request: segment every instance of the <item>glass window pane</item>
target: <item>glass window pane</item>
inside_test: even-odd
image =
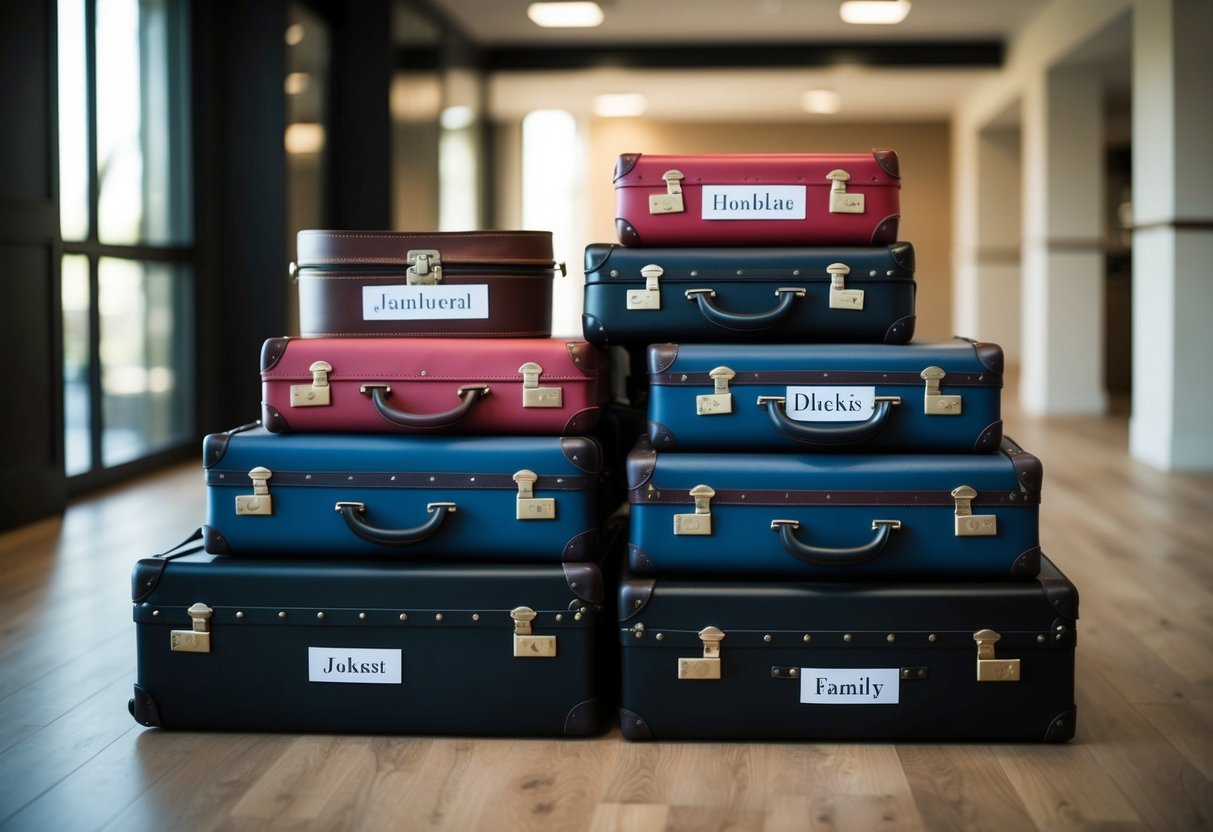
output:
[[[59,161],[61,230],[64,240],[76,241],[86,239],[89,233],[88,150],[84,6],[83,0],[58,0]]]
[[[186,3],[182,0],[96,0],[99,239],[106,244],[187,244],[192,238],[191,189],[188,164],[190,158],[188,112],[188,41],[185,35]]]
[[[69,255],[62,258],[61,275],[61,301],[63,321],[63,356],[65,447],[65,469],[68,476],[86,473],[92,466],[91,441],[91,402],[89,381],[90,327],[89,269],[88,258],[82,255]]]
[[[117,465],[188,440],[193,432],[187,404],[193,384],[190,355],[193,341],[188,299],[192,296],[192,272],[188,267],[105,258],[99,261],[100,349],[103,423],[102,461],[105,466]]]

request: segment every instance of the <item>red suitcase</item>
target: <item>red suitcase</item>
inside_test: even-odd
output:
[[[595,428],[609,384],[606,353],[584,341],[549,338],[483,339],[452,338],[272,338],[264,343],[261,356],[264,425],[270,432],[423,432],[513,435],[581,435]]]
[[[551,231],[404,232],[303,230],[298,233],[295,273],[298,286],[300,334],[306,337],[388,336],[481,337],[548,337],[551,333],[552,282],[555,270],[565,268],[554,260]]]
[[[615,173],[616,223],[619,242],[626,246],[777,245],[886,245],[897,241],[900,209],[900,175],[897,154],[891,149],[878,149],[866,154],[744,154],[666,155],[625,154],[619,157]]]

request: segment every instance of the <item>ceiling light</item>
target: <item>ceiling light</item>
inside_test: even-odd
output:
[[[604,21],[603,9],[595,2],[534,2],[527,7],[527,14],[531,21],[542,27],[549,28],[585,28],[598,26]]]
[[[616,94],[602,94],[595,97],[593,101],[593,111],[595,115],[602,117],[633,117],[642,115],[647,107],[647,100],[644,95],[637,93],[618,93]]]
[[[900,23],[909,13],[911,6],[910,0],[844,0],[840,7],[840,16],[844,22],[855,24],[880,24],[887,25]]]
[[[807,90],[802,96],[801,102],[803,109],[809,113],[818,114],[834,114],[840,111],[840,97],[838,93],[832,90],[824,89]]]

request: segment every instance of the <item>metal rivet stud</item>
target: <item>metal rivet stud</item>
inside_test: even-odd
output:
[[[152,616],[154,617],[158,617],[160,615],[160,611],[158,610],[153,610],[152,612]]]
[[[574,616],[574,620],[576,621],[580,621],[584,615],[580,612],[576,612]]]
[[[360,612],[358,616],[359,620],[361,620],[365,621],[367,618],[367,613],[363,612]]]
[[[853,639],[852,634],[848,633],[843,635],[843,642],[850,643]]]
[[[766,633],[763,637],[763,641],[766,643],[770,643],[773,639],[771,635]]]
[[[480,620],[480,616],[477,612],[472,615],[472,620],[474,621],[478,621]]]
[[[805,634],[803,637],[803,642],[807,644],[811,643],[813,638],[811,634]]]
[[[932,643],[936,642],[938,638],[936,634],[930,634],[928,637],[928,641]]]
[[[437,613],[435,616],[435,620],[438,621],[443,621],[445,616],[441,613]]]
[[[889,643],[893,643],[897,640],[895,634],[888,634],[886,637],[886,641]]]
[[[563,614],[559,613],[555,615],[555,622],[559,622],[563,621]]]
[[[1041,634],[1036,637],[1037,643],[1045,643],[1047,640],[1046,635]]]
[[[401,613],[399,616],[399,620],[403,622],[408,620],[408,616],[407,613]]]
[[[235,617],[237,620],[241,620],[245,618],[245,614],[243,611],[240,611],[236,612]]]
[[[316,613],[316,618],[319,620],[324,620],[326,616],[324,612],[320,611]]]
[[[664,638],[664,634],[662,633],[657,633],[655,636],[656,640],[660,641],[665,639]]]
[[[279,611],[278,614],[278,618],[280,619],[284,619],[287,617],[287,613],[284,611]]]

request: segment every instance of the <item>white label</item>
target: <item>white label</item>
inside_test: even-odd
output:
[[[460,285],[417,284],[413,285],[378,286],[364,286],[362,290],[363,320],[425,320],[448,319],[487,319],[489,315],[488,286],[484,284]]]
[[[804,220],[806,216],[806,186],[753,185],[749,186],[703,186],[701,218],[705,220]]]
[[[800,703],[805,704],[898,704],[900,673],[898,668],[852,669],[822,668],[800,668],[801,686]]]
[[[325,647],[308,647],[309,682],[322,682],[374,684],[401,684],[402,653],[401,649],[380,649]]]
[[[786,389],[785,408],[787,416],[795,421],[814,422],[861,422],[871,418],[875,404],[875,387],[848,386],[834,387],[790,387]]]

